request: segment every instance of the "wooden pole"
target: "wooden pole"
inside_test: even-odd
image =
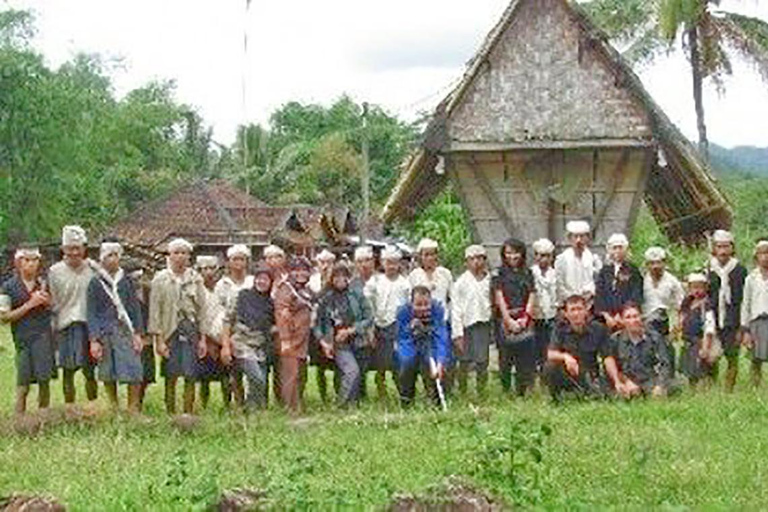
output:
[[[248,166],[248,124],[247,101],[247,84],[248,62],[248,17],[251,0],[245,0],[245,11],[243,37],[243,67],[241,79],[242,109],[242,113],[243,119],[241,129],[241,137],[243,174],[245,178],[246,192],[250,196],[250,174]]]
[[[362,183],[363,205],[362,225],[360,232],[363,244],[367,238],[370,209],[370,180],[369,157],[368,124],[367,122],[369,106],[367,102],[363,102],[362,125],[363,128],[362,133]]]

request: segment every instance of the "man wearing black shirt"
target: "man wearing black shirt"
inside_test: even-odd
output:
[[[564,322],[556,327],[547,355],[548,361],[546,369],[547,380],[553,399],[560,400],[564,391],[573,391],[584,395],[601,394],[606,386],[605,374],[608,376],[612,387],[619,381],[616,360],[605,326],[595,321],[590,321],[586,301],[581,295],[575,295],[565,300]],[[606,373],[601,372],[601,358]]]

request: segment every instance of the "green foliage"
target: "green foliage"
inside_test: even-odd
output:
[[[462,206],[451,189],[449,187],[428,206],[409,224],[396,227],[394,231],[415,244],[420,239],[426,237],[434,239],[441,245],[441,263],[455,272],[463,272],[464,264],[464,249],[473,242],[469,224]]]
[[[48,68],[40,55],[26,44],[33,33],[31,16],[23,11],[1,11],[0,16],[0,210],[0,240],[10,241],[55,239],[62,224],[75,221],[91,228],[101,227],[130,210],[137,202],[154,198],[177,182],[208,175],[213,167],[210,134],[195,111],[175,101],[173,83],[151,83],[128,94],[121,101],[115,98],[109,73],[110,64],[96,55],[79,55],[57,69]]]

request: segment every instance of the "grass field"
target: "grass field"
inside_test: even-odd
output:
[[[390,405],[370,404],[354,412],[340,412],[322,407],[313,388],[309,389],[309,415],[296,421],[274,410],[251,418],[220,413],[218,403],[202,415],[199,427],[186,433],[172,426],[162,411],[160,386],[153,387],[146,409],[152,420],[145,425],[107,414],[104,402],[99,404],[103,412],[91,422],[48,424],[36,435],[17,433],[11,416],[14,388],[13,348],[5,331],[0,336],[0,496],[16,492],[45,494],[56,498],[73,510],[200,510],[212,506],[225,489],[248,488],[264,491],[268,503],[278,508],[370,508],[386,506],[396,494],[438,493],[444,483],[460,481],[504,499],[510,505],[542,509],[646,508],[768,509],[768,492],[764,491],[768,474],[768,420],[765,391],[748,391],[744,374],[736,394],[727,395],[718,390],[662,401],[569,403],[556,408],[542,395],[523,400],[504,398],[495,382],[491,399],[477,407],[454,401],[447,415],[424,407],[402,414],[394,401]],[[55,384],[56,408],[60,408],[61,392]]]

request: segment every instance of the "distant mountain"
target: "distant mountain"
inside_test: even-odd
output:
[[[751,146],[740,146],[729,149],[713,144],[710,147],[710,154],[711,162],[715,170],[722,173],[742,172],[762,176],[768,176],[768,148],[763,148]]]

